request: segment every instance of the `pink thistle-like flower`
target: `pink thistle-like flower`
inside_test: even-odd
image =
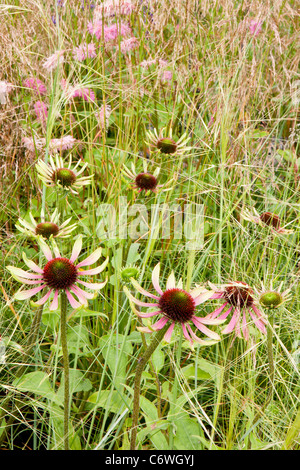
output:
[[[200,317],[196,316],[196,307],[208,300],[214,293],[199,287],[188,292],[183,290],[181,279],[176,285],[176,282],[173,271],[167,279],[166,290],[161,290],[159,277],[160,267],[159,262],[152,271],[152,283],[156,291],[156,295],[151,293],[142,288],[134,278],[131,278],[132,285],[142,294],[155,300],[151,303],[141,301],[135,298],[125,285],[124,290],[129,299],[133,312],[141,318],[150,318],[156,316],[160,317],[158,321],[148,327],[138,327],[139,330],[146,333],[150,333],[161,329],[170,321],[170,326],[166,332],[164,338],[166,342],[170,342],[175,325],[181,326],[185,338],[191,345],[194,341],[202,345],[206,345],[213,344],[221,338],[218,334],[208,329],[206,325],[218,325],[224,321],[205,317]],[[196,328],[210,339],[209,341],[199,338],[194,332],[190,325],[191,322]],[[153,308],[153,312],[143,313],[134,306]]]
[[[60,138],[55,138],[50,140],[49,145],[49,151],[52,153],[56,153],[64,151],[73,148],[77,141],[73,136],[67,135]],[[46,146],[46,138],[35,138],[23,137],[22,141],[24,146],[30,151],[34,153],[36,148],[39,151],[43,150]]]
[[[262,21],[256,20],[251,20],[251,21],[249,25],[249,29],[251,34],[256,37],[262,30]]]
[[[247,341],[249,338],[249,330],[248,326],[249,322],[249,315],[253,323],[261,332],[265,334],[267,321],[264,317],[262,312],[259,310],[255,304],[255,299],[253,290],[245,282],[231,282],[218,288],[216,286],[212,286],[216,293],[210,298],[215,299],[225,299],[224,303],[213,312],[208,315],[209,318],[214,319],[226,320],[231,313],[231,319],[225,328],[223,329],[222,334],[227,334],[235,331],[235,337],[242,338],[242,334]]]
[[[122,53],[124,54],[130,52],[130,51],[135,49],[138,48],[139,44],[138,38],[132,37],[131,38],[123,40],[120,44],[120,48]]]
[[[293,230],[287,229],[281,226],[281,221],[278,215],[270,212],[265,212],[261,214],[258,213],[254,207],[251,212],[245,208],[241,213],[241,215],[245,220],[250,221],[261,226],[268,226],[273,233],[282,234],[288,234],[293,232]]]
[[[82,62],[88,58],[93,58],[97,57],[96,48],[95,44],[92,42],[93,43],[86,44],[82,44],[79,46],[73,49],[73,55],[74,59],[80,61],[78,62]]]
[[[57,51],[49,57],[46,60],[42,65],[47,71],[51,71],[64,62],[64,50],[59,50]]]
[[[70,86],[65,79],[61,79],[61,85],[66,95],[66,99],[69,101],[70,99],[78,97],[82,98],[86,101],[95,101],[95,93],[91,90],[88,88],[83,87],[76,85],[78,86]]]
[[[83,290],[78,284],[93,290],[100,290],[105,286],[107,279],[103,282],[97,283],[89,283],[83,280],[85,276],[92,276],[101,273],[105,268],[109,261],[108,257],[99,267],[82,271],[82,267],[88,266],[97,262],[101,255],[101,248],[96,249],[93,253],[84,260],[78,263],[75,263],[78,258],[82,248],[82,237],[79,237],[74,244],[70,259],[61,256],[57,246],[53,241],[53,256],[51,250],[45,241],[41,237],[38,242],[47,262],[42,268],[31,260],[29,260],[23,252],[23,257],[25,264],[34,272],[28,272],[16,267],[8,266],[7,268],[15,279],[23,284],[36,286],[28,290],[21,290],[13,297],[17,300],[25,300],[30,298],[44,289],[48,289],[46,293],[41,299],[36,302],[36,305],[43,305],[53,293],[54,295],[49,308],[52,311],[58,309],[58,296],[61,291],[65,292],[71,306],[75,309],[88,304],[87,299],[94,299],[94,294]]]
[[[48,108],[46,104],[42,101],[37,101],[34,105],[34,109],[38,120],[43,124],[45,124],[47,120],[48,114]]]
[[[122,37],[126,37],[131,36],[132,32],[130,26],[124,23],[119,24],[115,23],[110,25],[105,25],[100,21],[88,24],[88,27],[90,34],[95,35],[99,41],[103,36],[104,42],[113,42],[117,40],[119,36]]]
[[[161,75],[161,78],[162,82],[167,83],[172,81],[173,74],[172,71],[166,70],[164,70]]]
[[[168,65],[168,62],[163,59],[159,59],[161,58],[157,59],[151,59],[145,60],[140,63],[140,65],[143,69],[147,69],[151,66],[156,64],[157,65],[161,67],[164,67]]]
[[[45,85],[41,80],[34,77],[30,77],[32,78],[27,78],[23,83],[24,86],[33,90],[37,93],[37,94],[42,96],[47,94],[47,89]]]

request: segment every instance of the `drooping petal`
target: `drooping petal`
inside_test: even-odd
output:
[[[213,312],[209,314],[209,317],[213,319],[217,317],[218,317],[219,313],[220,314],[227,304],[227,302],[224,303],[224,304],[219,307]]]
[[[87,298],[84,296],[78,291],[74,287],[74,285],[73,284],[70,288],[70,291],[72,291],[78,299],[81,305],[89,306],[88,305]]]
[[[175,326],[175,322],[173,322],[170,326],[165,334],[164,339],[167,343],[170,343],[171,337]]]
[[[212,325],[219,325],[223,323],[224,321],[224,320],[219,318],[217,319],[213,319],[208,315],[205,317],[200,317],[194,316],[192,317],[196,319],[195,320],[203,324]]]
[[[74,262],[78,257],[81,251],[82,247],[82,237],[80,236],[75,242],[73,248],[70,260],[70,262],[74,263]],[[75,267],[77,268],[80,266],[78,265]]]
[[[84,297],[88,299],[93,299],[95,294],[87,292],[83,290],[78,286],[74,284],[73,285],[72,287],[73,291],[78,292]]]
[[[180,324],[182,325],[183,334],[186,340],[192,344],[193,342],[187,331],[186,327],[184,323]]]
[[[162,329],[166,324],[169,320],[167,317],[162,317],[162,318],[153,324],[151,325],[151,329],[155,331]]]
[[[158,303],[150,303],[141,301],[135,298],[125,286],[124,289],[125,292],[128,297],[131,301],[137,305],[141,306],[142,307],[158,307]]]
[[[193,317],[192,320],[197,329],[198,329],[204,334],[210,338],[216,340],[220,340],[220,336],[215,332],[214,332],[209,329],[204,325],[197,320],[195,319],[197,318]]]
[[[108,263],[109,259],[109,257],[107,257],[105,261],[99,266],[95,268],[87,270],[81,271],[79,269],[78,274],[79,275],[95,275],[100,273],[104,270]]]
[[[70,304],[72,307],[72,308],[76,309],[80,307],[81,307],[82,304],[80,303],[76,300],[75,299],[68,290],[67,288],[65,291]]]
[[[144,313],[136,311],[137,315],[142,318],[149,318],[155,316],[159,314],[161,314],[161,312],[160,311],[156,311],[148,313]]]
[[[25,291],[21,291],[15,294],[14,297],[15,299],[20,300],[24,300],[29,298],[33,296],[40,291],[45,287],[46,287],[46,284],[41,284],[43,285]]]
[[[187,327],[191,336],[193,340],[199,344],[204,345],[202,346],[207,346],[212,345],[216,343],[216,341],[208,340],[204,340],[198,337],[192,330],[190,326],[191,325],[187,325]]]
[[[36,302],[34,303],[37,305],[42,305],[47,301],[51,294],[53,290],[54,289],[50,289],[43,297]]]
[[[147,297],[149,297],[158,300],[159,298],[159,297],[155,295],[150,293],[141,287],[138,283],[134,278],[131,278],[132,285],[136,288],[136,290]]]
[[[98,248],[89,256],[84,260],[77,265],[76,267],[79,268],[84,266],[88,266],[95,263],[100,257],[102,252],[102,248]]]
[[[162,288],[161,290],[159,283],[160,273],[160,263],[158,263],[154,268],[152,272],[152,283],[156,291],[161,295],[163,294]]]
[[[266,329],[265,325],[260,319],[255,316],[253,312],[249,309],[249,312],[252,319],[255,325],[262,333],[266,334]]]
[[[233,315],[230,321],[226,327],[222,330],[222,334],[226,334],[232,332],[236,326],[240,315],[240,311],[237,307],[234,311]]]
[[[57,310],[58,308],[58,293],[59,293],[58,289],[56,289],[54,295],[54,297],[49,307],[49,310],[52,311]]]
[[[99,290],[103,288],[106,284],[108,280],[106,277],[106,280],[100,283],[91,283],[83,281],[78,279],[77,282],[93,290]]]
[[[243,312],[242,324],[242,328],[243,334],[245,339],[248,340],[249,338],[249,330],[247,324],[246,313],[245,308]]]
[[[40,274],[35,274],[24,271],[23,269],[11,266],[8,266],[7,268],[11,273],[12,274],[21,277],[25,279],[33,279],[38,280],[36,279],[41,279],[44,277]]]

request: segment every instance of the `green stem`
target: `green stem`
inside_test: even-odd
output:
[[[68,426],[69,418],[69,359],[67,341],[67,298],[65,292],[62,292],[61,297],[61,343],[63,356],[64,378],[64,450],[69,450],[69,424]]]
[[[131,435],[130,450],[135,450],[136,444],[137,428],[138,424],[139,412],[140,390],[140,386],[142,373],[148,361],[155,350],[163,338],[169,326],[167,323],[161,330],[157,331],[148,347],[141,358],[138,359],[138,363],[136,369],[134,384],[134,392],[133,407],[132,422]]]

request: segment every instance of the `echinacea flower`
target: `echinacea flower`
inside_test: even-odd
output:
[[[151,303],[141,301],[135,298],[125,285],[124,290],[129,299],[133,312],[141,318],[148,318],[156,316],[160,319],[148,327],[138,327],[139,330],[145,333],[150,333],[162,329],[169,322],[171,323],[164,336],[165,342],[170,342],[175,325],[181,326],[185,338],[191,345],[194,341],[202,345],[213,344],[221,338],[216,332],[210,330],[206,325],[218,325],[224,321],[207,317],[200,317],[196,316],[196,307],[211,298],[213,292],[207,290],[199,287],[188,292],[183,289],[181,279],[177,284],[173,271],[168,278],[165,291],[161,290],[159,277],[160,269],[160,263],[158,263],[153,270],[152,275],[152,283],[156,291],[156,295],[151,293],[142,288],[134,278],[131,278],[131,282],[138,292],[145,296],[149,297],[155,301]],[[191,323],[210,340],[202,339],[197,336],[191,327]],[[143,313],[136,308],[135,305],[154,309],[154,311]]]
[[[169,180],[165,185],[162,184],[158,185],[158,177],[160,172],[160,168],[158,166],[153,173],[148,172],[147,166],[147,162],[143,159],[143,172],[138,173],[133,162],[131,164],[131,170],[124,165],[124,168],[121,170],[124,175],[132,181],[132,187],[140,192],[145,191],[145,193],[150,192],[157,192],[158,189],[164,188],[164,191],[167,191],[173,188],[168,188],[168,186],[174,181],[175,177]]]
[[[57,209],[55,209],[49,220],[45,219],[44,211],[42,209],[40,219],[42,220],[38,223],[34,218],[30,211],[29,215],[31,222],[25,220],[20,218],[18,220],[18,224],[16,224],[16,228],[21,232],[28,236],[36,238],[40,236],[48,239],[51,235],[55,238],[65,238],[69,237],[71,233],[77,226],[76,224],[69,225],[71,218],[68,219],[60,225],[59,222],[60,215]]]
[[[43,160],[38,160],[36,167],[39,177],[46,186],[57,186],[76,194],[78,189],[82,188],[82,186],[91,184],[92,176],[79,177],[89,163],[84,163],[80,170],[78,170],[81,161],[79,160],[73,168],[72,163],[72,156],[70,155],[68,164],[65,164],[63,158],[55,154],[55,160],[50,154],[49,159],[50,164],[46,164]]]
[[[224,300],[221,306],[207,316],[212,319],[218,318],[225,321],[231,313],[231,318],[229,322],[222,331],[222,334],[228,334],[234,331],[236,337],[242,338],[242,334],[247,341],[249,338],[249,321],[253,323],[261,332],[265,334],[267,321],[262,313],[256,305],[254,291],[245,282],[231,282],[224,285],[219,288],[211,284],[210,284],[216,293],[210,298]]]
[[[257,224],[261,226],[268,226],[273,232],[281,234],[286,234],[294,232],[281,226],[281,221],[278,215],[270,212],[265,212],[261,214],[258,213],[254,207],[251,213],[249,210],[245,209],[241,212],[241,216],[246,220]]]
[[[5,81],[0,81],[0,104],[6,104],[8,95],[12,91],[13,87],[13,85],[12,84]]]
[[[65,50],[59,50],[57,51],[49,57],[46,60],[42,65],[43,68],[50,72],[51,71],[64,62],[64,56]]]
[[[163,154],[172,155],[174,154],[179,155],[183,154],[191,148],[186,146],[186,145],[189,140],[185,132],[176,142],[173,138],[172,133],[172,129],[169,130],[168,136],[164,127],[158,134],[156,128],[152,131],[146,131],[148,141],[144,143],[149,146],[150,150],[154,151],[158,151]]]
[[[41,80],[34,77],[30,77],[30,78],[25,79],[23,83],[24,86],[34,91],[39,95],[46,95],[47,93],[47,89],[45,85]]]
[[[78,284],[82,285],[92,290],[100,290],[105,286],[107,279],[103,282],[90,283],[82,280],[85,276],[92,276],[101,273],[105,268],[109,260],[108,258],[98,267],[86,270],[80,268],[94,264],[101,256],[101,248],[97,249],[85,259],[75,264],[75,262],[78,258],[82,248],[82,237],[79,237],[74,244],[70,259],[61,256],[56,244],[53,248],[54,258],[51,249],[41,237],[38,242],[45,257],[48,262],[42,267],[38,266],[36,263],[26,257],[25,253],[23,253],[23,259],[25,263],[33,272],[28,272],[16,267],[8,266],[7,268],[15,279],[23,284],[32,285],[36,286],[28,290],[21,290],[14,295],[15,300],[23,300],[28,299],[35,295],[44,289],[48,291],[34,304],[42,305],[49,299],[52,293],[55,294],[48,309],[57,311],[58,305],[58,296],[61,291],[65,292],[71,306],[76,309],[83,305],[87,307],[87,299],[94,299],[94,294],[83,290]]]

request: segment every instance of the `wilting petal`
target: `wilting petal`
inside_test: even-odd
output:
[[[249,312],[252,319],[255,325],[262,333],[266,334],[266,328],[263,322],[254,315],[250,309],[249,308]]]
[[[148,313],[144,313],[136,311],[135,313],[140,317],[143,318],[149,318],[155,316],[159,314],[161,314],[161,312],[159,311],[152,312]]]
[[[209,317],[213,319],[217,317],[222,311],[227,304],[227,302],[225,303],[219,307],[213,312],[209,314]]]
[[[195,317],[193,317],[192,320],[195,326],[204,334],[212,339],[216,340],[220,340],[220,336],[216,333],[210,330],[204,325],[197,321]]]
[[[171,337],[175,326],[175,322],[173,322],[170,326],[165,334],[164,339],[167,343],[170,343]]]
[[[154,268],[152,274],[152,283],[156,291],[161,295],[163,294],[162,288],[161,290],[159,283],[160,271],[160,263],[158,263]]]
[[[95,294],[87,292],[83,290],[78,286],[74,284],[73,284],[72,288],[75,293],[77,292],[81,294],[81,295],[87,299],[93,299]]]
[[[251,306],[252,309],[255,313],[260,321],[266,324],[267,324],[267,321],[263,316],[260,310],[253,304]]]
[[[31,297],[40,291],[45,287],[46,287],[46,283],[42,285],[26,291],[21,291],[15,294],[14,298],[18,300],[23,300],[27,299]]]
[[[232,332],[237,324],[240,314],[240,310],[237,308],[236,308],[230,321],[226,327],[222,330],[222,334],[226,334]]]
[[[54,297],[49,307],[49,310],[52,311],[57,310],[58,308],[58,293],[59,293],[58,289],[56,289],[54,295]]]
[[[76,267],[79,268],[83,266],[88,266],[95,263],[100,257],[102,252],[102,248],[98,248],[89,256],[84,260],[77,265]]]
[[[213,294],[211,298],[212,299],[218,299],[223,297],[223,292],[217,292]]]
[[[81,293],[75,289],[73,284],[70,288],[70,292],[71,291],[75,294],[79,301],[81,305],[89,306],[88,305],[87,298],[81,294]]]
[[[242,325],[242,329],[244,336],[244,337],[247,341],[249,338],[249,332],[247,324],[246,315],[245,309],[244,308],[243,314]]]
[[[159,298],[159,297],[155,295],[150,293],[141,287],[138,283],[134,278],[131,278],[132,285],[138,290],[141,294],[154,299],[158,300]]]
[[[78,257],[81,251],[82,247],[82,237],[80,236],[75,242],[73,248],[70,260],[70,262],[74,263],[74,262]],[[77,268],[81,265],[77,265],[76,268]]]
[[[205,317],[201,317],[193,316],[196,320],[197,321],[203,324],[214,325],[219,325],[223,323],[224,321],[224,320],[219,318],[217,319],[212,319],[209,315]]]

